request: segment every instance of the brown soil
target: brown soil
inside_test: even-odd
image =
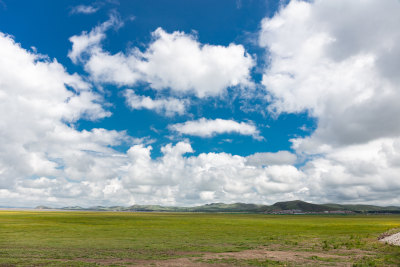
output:
[[[254,249],[237,252],[215,253],[201,253],[203,256],[190,256],[198,253],[191,252],[185,257],[163,260],[146,260],[124,259],[76,259],[85,262],[93,262],[104,266],[116,264],[126,266],[176,266],[187,267],[191,266],[198,267],[202,266],[206,267],[213,266],[232,266],[229,261],[236,261],[236,263],[246,265],[246,260],[256,260],[263,261],[267,259],[279,262],[286,266],[321,266],[325,265],[334,266],[351,266],[354,261],[364,256],[368,256],[369,252],[358,250],[334,250],[323,252],[299,251],[289,251],[261,249]],[[182,257],[188,253],[174,253]]]

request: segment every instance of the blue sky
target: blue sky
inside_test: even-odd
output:
[[[327,0],[305,1],[230,0],[216,1],[120,1],[114,0],[84,1],[3,1],[0,6],[0,22],[2,61],[0,68],[1,139],[0,170],[0,206],[21,206],[45,204],[53,206],[75,205],[123,205],[138,204],[189,205],[217,202],[247,202],[271,204],[276,201],[296,199],[318,202],[400,204],[398,176],[399,140],[399,110],[396,100],[400,100],[398,73],[399,55],[397,25],[400,3],[396,0],[381,3],[376,0],[361,0],[352,2]]]

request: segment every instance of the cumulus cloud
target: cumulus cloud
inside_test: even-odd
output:
[[[268,152],[262,153],[256,153],[246,157],[247,161],[247,164],[256,166],[275,165],[291,165],[295,164],[297,160],[297,156],[294,154],[288,151],[279,151],[275,153]]]
[[[170,97],[166,98],[157,99],[153,99],[149,97],[136,95],[133,90],[127,89],[129,90],[125,90],[124,95],[125,96],[127,105],[132,109],[146,109],[153,110],[160,114],[163,114],[167,116],[172,116],[177,114],[181,115],[185,113],[186,105],[187,105],[187,101],[182,100]]]
[[[400,187],[400,183],[397,177],[400,170],[399,159],[399,144],[400,138],[385,138],[372,141],[365,144],[348,146],[326,153],[324,157],[319,157],[307,163],[304,169],[307,178],[306,182],[309,192],[307,193],[311,199],[316,199],[319,201],[333,201],[359,203],[376,203],[388,205],[398,205],[399,201]]]
[[[130,51],[130,54],[125,54],[121,52],[112,55],[109,53],[95,46],[87,55],[88,60],[84,64],[85,70],[90,74],[90,78],[96,83],[106,83],[115,84],[119,86],[128,85],[135,85],[142,81],[144,76],[138,69],[139,63],[140,65],[139,52],[135,50]]]
[[[254,65],[252,57],[247,53],[242,45],[231,44],[228,46],[222,46],[205,44],[201,44],[191,35],[176,31],[170,34],[159,28],[153,34],[154,40],[143,55],[144,60],[140,66],[152,88],[157,89],[171,88],[173,90],[183,92],[192,91],[200,97],[217,95],[222,93],[228,87],[241,85],[246,86],[250,85],[250,70]]]
[[[396,103],[400,102],[400,81],[397,74],[400,55],[400,48],[396,45],[400,40],[397,28],[400,22],[400,1],[392,0],[383,2],[374,0],[362,1],[329,0],[325,1],[316,0],[312,2],[292,1],[272,18],[263,19],[260,37],[260,44],[268,49],[270,63],[263,76],[263,83],[274,100],[269,109],[278,113],[287,112],[293,113],[305,111],[318,119],[318,128],[309,142],[316,146],[320,144],[343,145],[367,142],[381,137],[398,136],[400,132],[400,106]]]
[[[105,36],[105,32],[110,26],[116,24],[116,20],[113,17],[88,33],[84,32],[80,35],[71,36],[70,41],[74,44],[69,55],[72,61],[76,64],[81,54],[85,53],[88,57],[81,61],[93,80],[99,83],[109,83],[121,86],[125,85],[132,86],[140,82],[148,83],[151,88],[158,90],[169,89],[176,93],[192,93],[200,97],[221,95],[229,87],[234,86],[249,87],[253,86],[250,76],[250,71],[254,65],[254,60],[245,50],[243,46],[231,43],[227,46],[204,44],[198,42],[195,35],[177,31],[168,33],[160,27],[152,33],[153,40],[143,53],[137,48],[132,48],[127,53],[120,52],[113,54],[103,50],[101,46],[101,41]]]
[[[238,134],[251,136],[258,140],[264,139],[259,135],[259,131],[256,126],[251,123],[241,122],[240,123],[232,120],[216,119],[215,120],[202,118],[195,121],[188,121],[184,123],[180,123],[168,126],[170,127],[168,128],[181,134],[204,137],[211,137],[217,134],[232,133],[238,133]]]
[[[116,203],[123,205],[136,204],[151,204],[178,205],[199,204],[213,202],[245,202],[270,203],[284,198],[293,199],[302,192],[304,174],[293,166],[287,165],[274,165],[259,167],[246,164],[246,158],[224,153],[203,153],[197,156],[185,156],[185,154],[194,152],[189,143],[180,142],[175,145],[168,144],[162,148],[162,157],[151,159],[152,146],[136,145],[132,146],[124,156],[113,157],[109,156],[105,157],[98,166],[89,167],[105,171],[109,169],[118,170],[118,176],[114,177],[101,172],[93,174],[98,176],[94,179],[87,179],[80,181],[72,182],[64,178],[52,179],[45,177],[39,177],[32,179],[19,180],[14,189],[0,189],[0,203],[4,199],[15,201],[14,203],[37,203],[60,206],[65,205],[92,205]],[[85,161],[81,166],[88,166]]]
[[[180,142],[174,146],[170,145],[165,146],[162,150],[164,154],[161,158],[154,160],[150,158],[151,147],[145,147],[141,145],[133,146],[128,152],[131,161],[126,167],[127,174],[121,181],[125,186],[137,194],[137,199],[149,203],[153,203],[158,199],[163,199],[165,204],[188,203],[202,203],[223,201],[227,202],[238,201],[240,196],[240,201],[259,202],[273,201],[282,197],[293,197],[292,192],[301,190],[303,174],[294,167],[287,165],[274,165],[258,168],[246,164],[246,158],[224,153],[203,153],[197,156],[184,157],[183,154],[194,152],[188,143]],[[144,201],[143,196],[149,198]]]
[[[400,22],[400,2],[395,0],[383,1],[372,0],[360,1],[330,0],[302,1],[293,0],[271,18],[267,18],[262,21],[262,29],[260,33],[260,45],[267,49],[269,65],[265,70],[262,82],[272,99],[272,103],[269,110],[278,114],[306,112],[318,121],[317,129],[308,137],[291,139],[297,153],[311,156],[302,170],[306,175],[307,179],[304,193],[315,201],[361,202],[390,204],[399,203],[400,187],[397,181],[398,165],[398,141],[400,134],[400,83],[399,76],[400,48],[397,44],[400,40],[400,36],[397,29]]]
[[[13,191],[20,184],[25,184],[25,179],[33,179],[37,177],[56,177],[73,180],[90,179],[91,175],[96,176],[95,166],[99,164],[107,164],[100,155],[107,155],[111,157],[114,152],[111,147],[125,142],[131,142],[124,132],[110,131],[99,129],[79,131],[74,128],[73,123],[80,119],[96,120],[112,115],[102,107],[103,100],[101,96],[92,91],[91,86],[85,82],[76,74],[68,74],[62,65],[41,55],[29,52],[24,49],[9,36],[0,33],[0,55],[2,59],[0,63],[0,111],[2,115],[0,122],[0,188]]]
[[[70,74],[55,60],[43,59],[43,56],[25,50],[10,37],[2,34],[0,38],[0,111],[3,115],[0,122],[0,206],[32,206],[42,204],[53,206],[79,205],[84,206],[99,205],[127,205],[137,203],[155,203],[175,205],[194,204],[219,201],[230,202],[237,201],[260,202],[271,202],[283,197],[294,198],[293,191],[301,190],[303,173],[290,165],[277,165],[261,166],[247,165],[247,158],[223,153],[206,153],[195,156],[190,154],[193,150],[190,144],[186,142],[165,145],[161,150],[163,156],[153,159],[151,155],[151,147],[143,144],[134,144],[134,140],[123,132],[100,129],[84,130],[80,131],[74,128],[73,123],[83,118],[90,119],[99,119],[112,115],[102,107],[102,98],[94,92],[89,84],[85,82],[76,74]],[[132,144],[126,153],[117,151],[112,148],[122,144]],[[257,133],[256,129],[237,123],[246,130],[237,130],[249,135]]]

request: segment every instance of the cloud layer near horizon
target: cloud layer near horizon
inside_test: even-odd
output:
[[[317,202],[344,202],[400,205],[400,112],[399,47],[400,1],[373,1],[317,0],[313,2],[292,1],[273,16],[262,21],[259,42],[268,56],[262,82],[271,103],[266,109],[272,114],[308,112],[317,122],[317,128],[309,137],[292,139],[293,151],[263,152],[245,157],[226,153],[202,153],[196,156],[188,140],[164,145],[158,158],[151,158],[151,148],[143,137],[131,137],[124,131],[100,129],[78,130],[74,124],[80,120],[97,120],[111,116],[102,95],[93,88],[98,85],[111,84],[121,87],[127,104],[131,109],[147,109],[169,116],[185,114],[190,101],[182,98],[190,96],[200,98],[219,97],[230,87],[252,88],[254,84],[250,74],[255,62],[242,45],[233,44],[226,46],[201,44],[194,35],[177,31],[169,33],[160,28],[153,32],[153,39],[142,52],[135,48],[126,52],[110,53],[101,46],[108,29],[121,27],[124,23],[115,14],[107,21],[90,31],[71,37],[72,47],[69,56],[74,63],[82,65],[89,75],[87,80],[76,74],[71,74],[57,61],[23,48],[8,35],[0,34],[0,111],[2,115],[0,123],[0,205],[24,206],[29,205],[111,205],[148,204],[183,205],[216,202],[237,202],[270,203],[281,200],[300,199]],[[185,135],[209,138],[217,134],[234,132],[259,138],[259,132],[255,124],[223,119],[207,120],[202,118],[170,125],[170,129]],[[147,83],[150,91],[171,91],[170,96],[163,98],[140,95],[132,88],[139,83]],[[125,153],[115,148],[122,144],[128,147]]]

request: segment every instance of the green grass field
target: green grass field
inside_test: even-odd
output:
[[[203,266],[266,266],[277,265],[296,266],[300,265],[315,266],[323,265],[376,266],[400,266],[400,247],[382,244],[377,239],[380,234],[391,229],[400,227],[400,216],[390,215],[348,216],[311,215],[305,216],[246,214],[165,213],[83,212],[58,212],[0,211],[0,266],[88,266],[109,265],[116,266],[137,265],[160,266],[158,265]]]

